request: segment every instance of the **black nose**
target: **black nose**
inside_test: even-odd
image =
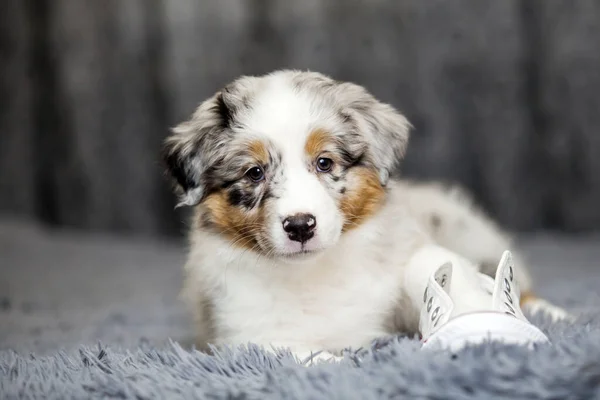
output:
[[[285,232],[287,232],[290,240],[297,241],[303,243],[314,237],[314,230],[316,226],[316,219],[312,214],[299,213],[286,218],[283,222],[283,228]]]

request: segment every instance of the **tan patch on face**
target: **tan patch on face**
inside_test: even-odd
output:
[[[377,173],[371,169],[365,167],[361,167],[350,170],[347,177],[347,189],[340,201],[340,208],[345,217],[345,221],[342,230],[343,232],[357,227],[381,208],[385,197],[385,191],[381,184]]]
[[[230,239],[233,247],[244,248],[255,250],[260,250],[259,243],[260,238],[264,228],[264,209],[259,207],[250,211],[244,211],[230,204],[225,191],[219,191],[208,196],[202,204],[202,209],[198,223],[205,224],[204,220],[208,221],[210,226],[217,229],[224,235]]]
[[[264,143],[258,140],[252,140],[248,145],[249,152],[252,157],[258,162],[262,165],[268,164],[269,159],[269,154],[267,149]]]
[[[312,131],[309,135],[305,144],[305,151],[310,158],[315,158],[321,154],[325,150],[326,146],[332,142],[332,136],[326,131],[322,129],[317,129]]]
[[[521,294],[520,303],[520,305],[521,307],[530,302],[533,301],[537,300],[539,298],[532,292],[525,292]]]

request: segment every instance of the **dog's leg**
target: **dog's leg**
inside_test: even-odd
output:
[[[457,188],[447,189],[435,184],[424,185],[408,185],[409,204],[413,213],[427,229],[431,237],[441,246],[461,255],[478,266],[480,272],[493,277],[502,253],[506,250],[511,250],[517,269],[517,279],[522,292],[521,306],[525,310],[532,312],[546,312],[554,321],[568,317],[568,312],[536,296],[532,288],[532,282],[527,265],[524,259],[513,247],[512,238],[481,210],[475,207],[469,196],[463,191]]]
[[[557,306],[542,298],[537,297],[531,290],[530,292],[525,292],[521,298],[521,307],[525,310],[532,314],[542,313],[549,316],[554,321],[565,320],[573,320],[574,316],[570,314],[565,310]]]
[[[468,260],[449,250],[432,244],[423,246],[416,251],[407,263],[405,271],[403,289],[410,301],[415,316],[418,320],[419,313],[424,304],[424,295],[429,279],[443,264],[451,263],[453,267],[452,282],[450,289],[450,295],[454,303],[453,316],[471,312],[492,310],[492,296],[482,285],[478,270],[475,265]],[[412,321],[413,326],[418,325],[418,321]]]

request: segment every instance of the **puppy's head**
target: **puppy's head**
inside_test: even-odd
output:
[[[403,155],[408,139],[409,122],[390,106],[379,102],[360,86],[336,81],[317,73],[292,71],[279,71],[262,77],[243,77],[230,84],[200,105],[191,119],[177,126],[165,142],[164,158],[171,174],[176,179],[181,205],[197,206],[197,226],[228,238],[233,246],[249,248],[268,256],[286,259],[301,258],[304,254],[319,252],[335,245],[343,233],[358,226],[376,212],[385,200],[385,187],[391,173]]]

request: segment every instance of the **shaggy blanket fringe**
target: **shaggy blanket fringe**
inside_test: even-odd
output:
[[[196,398],[201,399],[398,399],[406,398],[433,399],[600,399],[600,319],[588,317],[573,323],[551,323],[539,315],[531,319],[546,332],[554,343],[529,351],[522,347],[488,343],[465,349],[455,356],[421,351],[418,341],[403,337],[380,339],[369,349],[347,354],[340,364],[321,364],[310,367],[299,366],[289,353],[283,352],[277,356],[252,345],[239,349],[227,349],[212,355],[182,348],[178,343],[170,342],[166,348],[158,349],[143,345],[132,351],[108,348],[102,345],[92,348],[83,348],[74,353],[59,352],[49,356],[40,357],[7,351],[0,352],[0,399],[83,399],[87,398],[152,399]]]

